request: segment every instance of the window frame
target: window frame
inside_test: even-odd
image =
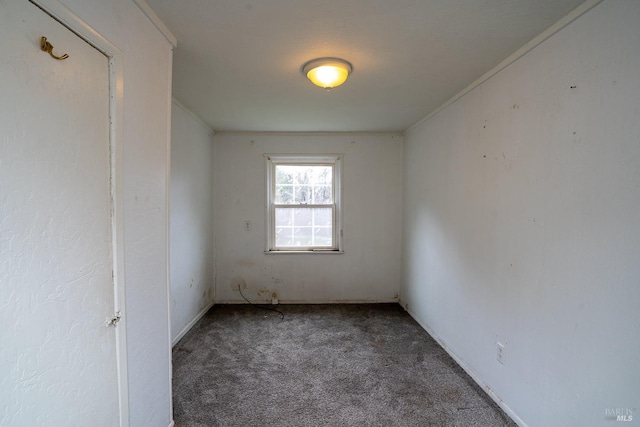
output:
[[[330,254],[343,253],[342,240],[342,172],[343,154],[265,154],[266,190],[265,206],[266,228],[266,243],[265,254],[320,253]],[[275,205],[276,185],[275,178],[275,169],[277,165],[308,166],[333,166],[332,184],[333,205],[295,205],[304,208],[319,208],[332,206],[333,212],[333,219],[332,240],[333,246],[329,247],[321,246],[306,246],[276,247],[275,209],[279,206],[284,207],[293,207],[294,205]]]

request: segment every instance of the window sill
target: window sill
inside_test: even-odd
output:
[[[275,251],[265,251],[264,254],[272,255],[273,254],[281,255],[290,254],[310,254],[319,255],[317,254],[331,255],[344,254],[344,251],[340,250],[314,250],[316,251],[310,250],[301,251],[289,250],[277,250]]]

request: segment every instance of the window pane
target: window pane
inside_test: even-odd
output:
[[[313,166],[288,166],[294,169],[294,184],[307,184],[311,183],[312,179],[313,171]]]
[[[293,209],[293,221],[296,226],[313,226],[313,209],[302,208],[300,209]]]
[[[276,185],[289,184],[293,184],[293,179],[294,171],[290,167],[284,166],[276,166]]]
[[[332,231],[331,227],[315,227],[314,232],[315,238],[331,238],[332,236]]]
[[[329,238],[317,238],[316,236],[315,241],[315,246],[322,247],[332,247],[332,240],[329,236]]]
[[[322,184],[326,185],[331,186],[332,183],[333,171],[332,172],[333,166],[315,166],[313,171],[314,175],[313,183],[316,185],[322,185]]]
[[[331,204],[332,202],[331,192],[332,188],[329,186],[316,186],[314,189],[313,200],[312,204]]]
[[[333,166],[299,165],[275,165],[275,204],[333,204],[333,189],[332,185],[333,177]]]
[[[293,185],[282,185],[277,187],[276,188],[276,193],[275,204],[293,204]]]
[[[294,202],[292,203],[299,204],[308,204],[312,203],[311,200],[311,186],[295,186],[294,189]]]
[[[315,245],[320,246],[332,246],[332,227],[316,227],[314,230],[314,239]]]
[[[333,235],[332,231],[333,223],[333,207],[323,208],[310,208],[299,207],[295,208],[275,208],[276,247],[296,246],[303,247],[331,247],[333,244]]]
[[[281,247],[293,246],[293,227],[276,227],[276,246]]]
[[[275,224],[277,228],[286,227],[293,227],[293,209],[276,209]]]
[[[323,226],[327,227],[332,228],[333,222],[333,209],[327,208],[320,208],[318,209],[314,209],[314,217],[313,222],[315,226]]]
[[[313,235],[312,227],[295,227],[294,232],[294,246],[313,246],[313,238],[312,233]]]

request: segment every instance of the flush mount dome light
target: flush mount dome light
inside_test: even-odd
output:
[[[326,89],[330,89],[342,85],[346,80],[353,69],[352,65],[348,62],[339,58],[319,58],[306,62],[302,68],[302,72],[313,84]]]

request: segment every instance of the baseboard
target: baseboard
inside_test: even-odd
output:
[[[172,419],[168,426],[169,427],[174,427],[175,425],[175,421],[173,420]]]
[[[454,352],[447,345],[430,327],[420,320],[416,314],[406,307],[404,307],[408,314],[455,360],[455,361],[491,398],[519,427],[527,427],[527,424],[517,416],[514,412],[500,397],[496,395],[492,388],[484,382],[481,379],[473,369],[466,363]]]
[[[279,299],[278,304],[276,305],[311,304],[369,304],[398,303],[398,299],[363,300],[334,300],[336,299],[328,300],[285,300]],[[216,301],[216,304],[225,304],[229,305],[244,304],[248,304],[245,300],[239,299],[235,300],[220,300]],[[250,301],[254,304],[263,305],[272,305],[271,300],[266,300],[262,301]]]
[[[189,331],[206,313],[216,302],[212,301],[195,316],[181,331],[172,341],[172,347],[174,347]]]

